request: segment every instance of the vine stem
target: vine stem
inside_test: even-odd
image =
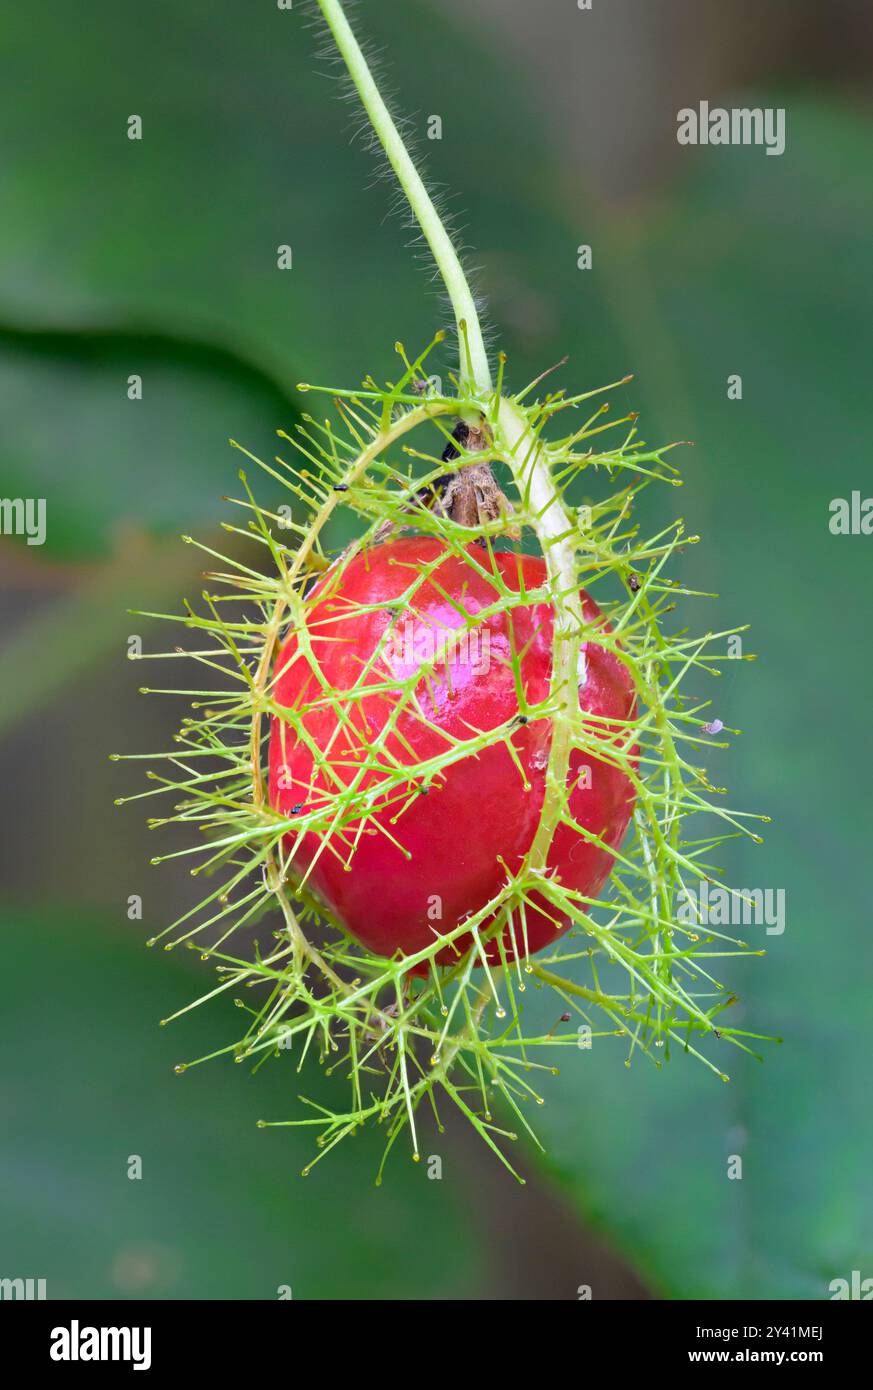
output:
[[[428,244],[451,301],[457,325],[461,389],[487,395],[492,389],[491,374],[476,306],[455,246],[406,147],[372,74],[339,0],[317,0],[321,11],[342,57],[372,126],[396,175],[404,194]]]
[[[584,620],[579,592],[574,528],[554,479],[544,447],[534,434],[525,415],[516,402],[503,396],[497,403],[497,426],[528,520],[535,531],[547,567],[554,617],[550,698],[557,710],[552,719],[552,734],[544,800],[539,824],[527,861],[534,871],[545,871],[548,852],[564,808],[574,732],[579,719],[579,659]]]

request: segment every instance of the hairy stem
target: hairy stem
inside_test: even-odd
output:
[[[320,8],[356,88],[367,115],[425,237],[451,300],[457,326],[462,390],[486,394],[491,388],[491,375],[476,306],[456,249],[439,215],[379,90],[339,0],[318,0]]]
[[[523,509],[535,531],[547,566],[554,614],[553,645],[550,696],[559,711],[552,719],[553,732],[546,778],[546,791],[540,821],[529,855],[530,868],[538,872],[545,868],[550,846],[565,804],[573,730],[579,715],[578,665],[584,620],[579,596],[575,545],[567,538],[574,530],[541,444],[532,432],[522,410],[512,401],[502,397],[497,406],[498,430],[521,497]]]

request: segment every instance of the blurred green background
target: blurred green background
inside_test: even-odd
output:
[[[2,989],[0,1277],[46,1277],[50,1295],[273,1298],[287,1284],[298,1298],[574,1297],[587,1284],[595,1297],[827,1297],[831,1279],[873,1276],[870,1073],[869,744],[871,537],[830,535],[829,500],[873,491],[870,462],[871,14],[861,0],[614,0],[581,12],[572,0],[367,0],[354,12],[384,55],[391,84],[472,246],[495,343],[506,349],[515,386],[569,353],[562,381],[579,390],[635,373],[626,396],[652,442],[684,438],[685,490],[650,506],[676,505],[705,542],[682,558],[688,586],[719,593],[694,615],[701,630],[750,622],[757,661],[702,689],[719,717],[745,734],[712,768],[739,805],[773,814],[766,845],[737,848],[730,866],[734,883],[787,890],[788,929],[730,975],[747,1027],[786,1038],[759,1062],[732,1057],[728,1087],[682,1056],[661,1072],[606,1039],[562,1066],[535,1118],[547,1152],[518,1155],[528,1185],[518,1188],[458,1125],[423,1146],[444,1158],[442,1182],[398,1156],[375,1189],[378,1146],[362,1135],[301,1180],[309,1145],[292,1130],[257,1131],[255,1120],[294,1114],[301,1079],[279,1064],[254,1076],[220,1061],[177,1077],[172,1064],[225,1042],[233,1022],[220,1005],[161,1031],[156,1023],[206,986],[198,960],[145,952],[141,942],[193,900],[185,872],[147,866],[154,849],[139,807],[114,808],[137,774],[106,754],[160,749],[180,711],[135,694],[143,672],[124,659],[132,632],[154,651],[168,640],[126,608],[169,610],[200,588],[200,561],[177,533],[212,537],[238,469],[229,434],[265,458],[297,417],[299,379],[345,384],[392,371],[394,340],[422,347],[447,314],[360,142],[303,5],[95,0],[87,12],[39,1],[4,14],[0,31],[0,493],[48,500],[46,545],[2,536]],[[774,159],[758,148],[679,148],[675,112],[699,102],[786,107],[787,152]],[[128,895],[143,895],[143,923],[127,920]],[[276,269],[277,246],[292,246],[293,269]],[[728,400],[727,377],[742,375],[742,400]],[[579,245],[592,246],[593,269],[577,269]],[[142,116],[143,139],[126,138],[130,115]],[[743,1180],[727,1179],[732,1154],[743,1156]],[[142,1181],[128,1179],[129,1155],[142,1156]],[[142,376],[142,400],[127,399],[129,376]],[[442,116],[442,140],[426,139],[432,114]]]

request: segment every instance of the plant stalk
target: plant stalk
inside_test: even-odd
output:
[[[574,732],[579,716],[579,657],[584,621],[578,583],[576,548],[568,538],[573,528],[541,444],[532,431],[523,411],[513,400],[502,397],[497,404],[497,427],[521,498],[522,508],[535,532],[547,567],[554,617],[550,698],[560,711],[553,716],[551,745],[546,777],[546,790],[539,824],[529,855],[528,863],[534,871],[545,871],[550,846],[564,809]]]
[[[431,251],[451,301],[457,326],[461,385],[463,390],[475,394],[488,394],[492,387],[491,374],[476,306],[455,246],[439,215],[376,84],[361,48],[338,0],[317,0],[370,121]]]

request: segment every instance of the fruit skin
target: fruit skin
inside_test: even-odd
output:
[[[550,679],[553,614],[550,604],[526,605],[485,618],[477,625],[478,645],[457,640],[463,618],[495,603],[498,594],[488,575],[493,565],[510,588],[532,591],[547,583],[542,557],[489,552],[474,542],[465,553],[449,550],[438,538],[413,536],[388,541],[353,557],[338,579],[329,571],[308,597],[307,627],[325,685],[318,681],[293,632],[277,656],[274,695],[279,706],[301,711],[306,734],[347,784],[362,764],[362,745],[376,740],[400,699],[391,688],[348,701],[342,727],[330,703],[307,709],[324,691],[349,692],[382,640],[384,648],[365,679],[368,685],[413,674],[454,631],[446,662],[415,686],[426,723],[407,704],[383,746],[415,775],[374,813],[392,838],[377,829],[371,817],[351,855],[357,822],[332,833],[324,849],[313,832],[304,837],[293,861],[299,872],[322,850],[307,882],[352,935],[378,955],[413,954],[484,905],[506,881],[500,859],[515,872],[533,841],[543,802],[552,723],[544,718],[515,727],[511,741],[531,786],[528,790],[510,753],[502,742],[444,768],[425,794],[415,793],[422,782],[417,766],[448,748],[442,733],[464,740],[519,716],[509,637],[510,625],[529,706],[546,698]],[[569,766],[570,810],[577,823],[617,849],[633,811],[633,786],[622,770],[573,749]],[[303,803],[308,811],[325,804],[325,769],[315,772],[312,753],[283,717],[273,716],[269,752],[270,805],[286,816]],[[632,677],[616,655],[589,641],[580,660],[580,705],[598,716],[623,721],[633,716],[636,698]],[[551,845],[547,866],[568,887],[593,897],[612,869],[613,855],[561,823]],[[545,903],[527,906],[527,947],[531,954],[555,940],[569,924]],[[439,963],[451,964],[468,948],[471,938],[462,936],[439,953]],[[398,612],[397,603],[426,566],[437,565]],[[588,622],[602,616],[594,601],[582,591],[583,612]],[[521,920],[515,916],[517,955],[526,954]],[[516,954],[508,927],[503,938],[508,960]],[[369,769],[359,785],[364,791],[380,778]],[[486,945],[488,960],[500,962],[498,942]]]

